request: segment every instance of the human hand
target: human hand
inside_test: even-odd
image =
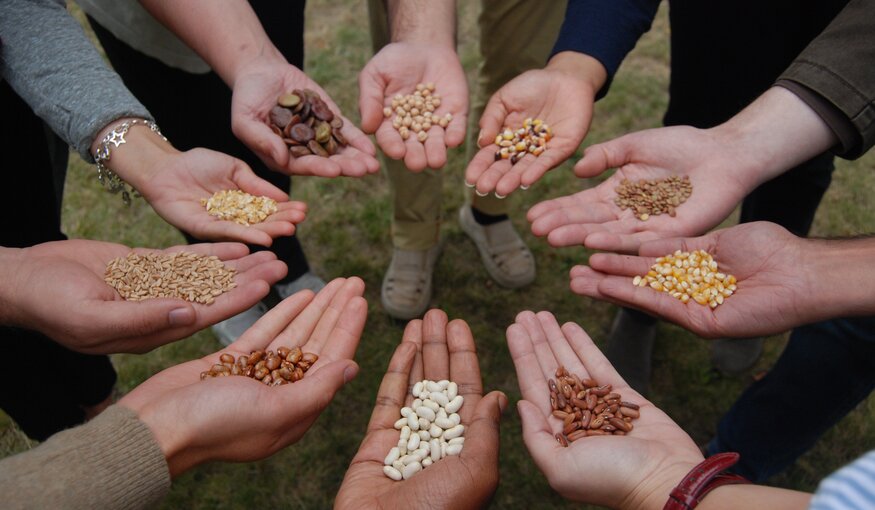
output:
[[[619,167],[614,174],[598,186],[570,195],[542,202],[531,208],[527,215],[536,236],[547,236],[548,243],[557,247],[581,244],[592,249],[635,253],[641,242],[666,237],[699,235],[718,224],[729,215],[749,191],[758,184],[747,174],[746,155],[737,153],[728,148],[711,131],[679,126],[642,131],[588,147],[574,170],[579,177],[593,177],[612,167]],[[615,189],[623,180],[662,179],[673,175],[689,176],[693,188],[691,196],[677,208],[676,217],[658,214],[642,222],[631,209],[622,210],[614,203]]]
[[[411,321],[405,330],[402,342],[396,349],[380,387],[366,435],[346,474],[335,501],[335,508],[396,508],[404,506],[455,509],[480,508],[487,503],[498,485],[499,420],[508,400],[501,392],[493,392],[483,397],[481,378],[472,334],[465,321],[455,320],[449,323],[446,314],[439,310],[431,310],[420,320]],[[384,460],[389,450],[398,443],[399,432],[393,426],[400,416],[400,408],[413,402],[410,390],[415,383],[424,379],[435,380],[448,379],[457,383],[465,401],[459,412],[466,427],[464,447],[460,455],[443,458],[407,480],[393,481],[383,473]]]
[[[359,75],[360,95],[359,105],[362,117],[362,129],[367,133],[376,133],[377,142],[386,155],[393,159],[403,159],[407,168],[418,173],[426,168],[438,169],[444,166],[447,160],[447,148],[459,146],[464,140],[468,107],[468,88],[464,72],[454,49],[450,46],[417,42],[399,42],[387,45],[371,59]],[[405,95],[413,93],[418,83],[435,83],[437,93],[441,95],[441,104],[434,112],[441,117],[450,112],[453,117],[446,129],[434,124],[428,132],[428,138],[423,145],[413,135],[405,142],[392,125],[392,118],[384,118],[383,108],[390,105],[392,97],[397,94]]]
[[[229,347],[206,357],[169,368],[152,377],[125,396],[119,403],[133,410],[149,426],[167,459],[171,476],[175,476],[194,466],[210,461],[250,461],[264,458],[300,439],[341,388],[357,375],[358,367],[353,358],[366,320],[367,304],[362,295],[365,286],[359,278],[335,279],[316,295],[306,290],[289,297],[270,311]],[[270,387],[254,379],[241,376],[218,377],[201,381],[199,374],[218,362],[221,354],[248,355],[255,350],[275,350],[281,346],[299,346],[303,351],[317,354],[319,358],[302,379],[292,384]]]
[[[142,179],[137,188],[158,214],[169,223],[200,239],[209,240],[236,240],[252,244],[271,246],[273,238],[292,235],[295,231],[295,225],[303,221],[307,210],[306,203],[289,201],[287,193],[255,175],[244,162],[224,154],[206,149],[195,149],[185,152],[170,151],[155,164],[148,179]],[[277,201],[277,212],[269,216],[261,223],[245,226],[210,215],[200,201],[222,190],[240,190],[256,196],[266,196]]]
[[[186,337],[210,325],[235,315],[251,307],[268,293],[270,286],[286,274],[287,268],[271,252],[260,252],[250,255],[245,245],[234,243],[202,244],[169,248],[165,250],[134,249],[118,244],[84,240],[71,240],[45,243],[16,251],[12,259],[3,265],[10,270],[5,282],[16,311],[10,320],[11,324],[37,330],[73,350],[93,354],[128,352],[146,352],[160,345]],[[234,278],[237,287],[219,296],[210,306],[172,298],[150,299],[137,302],[125,300],[103,280],[107,264],[114,258],[125,256],[132,251],[138,253],[169,253],[182,251],[219,257],[228,267],[237,269]]]
[[[494,191],[497,196],[506,196],[520,187],[528,188],[548,171],[571,157],[586,135],[590,126],[595,96],[605,79],[605,70],[599,62],[587,56],[578,54],[570,56],[563,53],[554,57],[544,69],[527,71],[509,82],[491,96],[480,120],[479,150],[466,169],[466,183],[482,195]],[[495,154],[499,147],[493,142],[505,126],[515,130],[521,128],[526,118],[540,119],[551,127],[553,136],[548,142],[546,150],[538,156],[527,154],[514,165],[508,160],[495,160]]]
[[[742,338],[780,333],[801,324],[812,322],[814,318],[835,313],[838,317],[842,312],[833,309],[829,294],[842,292],[832,285],[812,286],[819,278],[805,278],[807,267],[815,249],[780,226],[766,222],[755,222],[719,230],[697,238],[659,240],[642,244],[639,257],[603,253],[591,255],[588,266],[577,266],[571,269],[571,288],[576,293],[644,310],[678,324],[704,338],[737,337]],[[706,250],[718,263],[720,272],[734,275],[738,281],[738,290],[714,309],[691,302],[685,304],[665,293],[632,285],[631,277],[646,274],[656,258],[678,250],[691,251],[699,249]],[[809,296],[819,296],[818,303],[810,303]]]
[[[560,327],[552,313],[524,311],[517,315],[516,320],[507,330],[508,345],[514,362],[523,399],[517,403],[522,422],[524,443],[539,469],[543,472],[551,486],[565,498],[612,508],[663,508],[671,490],[703,457],[693,440],[664,413],[628,386],[584,331],[577,324],[569,322]],[[633,422],[634,429],[624,436],[601,436],[583,437],[563,448],[554,437],[562,428],[562,422],[552,417],[548,382],[560,365],[581,378],[592,378],[602,385],[609,384],[627,400],[639,405],[640,417]]]
[[[236,75],[233,85],[232,108],[232,129],[236,136],[254,151],[268,166],[285,174],[330,177],[344,176],[359,177],[377,172],[379,167],[374,146],[367,136],[345,117],[341,133],[349,145],[328,158],[313,155],[296,158],[292,157],[284,142],[269,128],[269,112],[276,104],[278,97],[295,89],[310,89],[316,91],[329,106],[335,115],[340,115],[340,110],[323,89],[300,70],[281,59],[262,57],[247,63]]]

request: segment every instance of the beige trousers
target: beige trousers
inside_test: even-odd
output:
[[[543,67],[557,36],[564,17],[566,1],[510,0],[481,0],[482,10],[479,19],[481,61],[479,66],[475,97],[470,110],[466,144],[466,161],[470,160],[477,149],[476,138],[479,132],[479,119],[490,96],[508,81],[525,71]],[[426,170],[420,173],[413,173],[406,169],[403,162],[382,157],[392,187],[393,205],[392,237],[394,247],[407,250],[427,250],[438,242],[441,217],[441,198],[443,170]],[[387,15],[384,0],[369,0],[368,5],[372,42],[375,53],[389,42]],[[507,214],[508,210],[507,200],[499,200],[491,194],[481,198],[471,191],[468,201],[477,209],[489,215]]]

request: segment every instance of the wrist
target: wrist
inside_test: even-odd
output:
[[[697,464],[693,462],[677,462],[668,466],[654,470],[628,495],[616,507],[625,510],[662,510],[672,491]]]
[[[142,193],[148,184],[161,169],[160,161],[169,154],[179,153],[160,133],[155,124],[141,119],[124,118],[116,120],[108,125],[99,133],[92,145],[92,151],[98,164],[99,177],[104,168],[109,170],[136,190]]]
[[[437,2],[430,0],[410,0],[396,1],[388,0],[388,20],[391,42],[415,43],[447,48],[455,50],[456,41],[455,28],[456,0],[444,0]]]
[[[0,325],[10,325],[23,326],[20,311],[21,298],[16,290],[20,287],[18,283],[22,270],[25,249],[0,247],[0,278],[4,283],[0,288]]]
[[[875,286],[875,237],[855,239],[815,239],[797,238],[796,242],[797,260],[804,264],[797,274],[806,279],[802,291],[799,295],[803,302],[800,315],[806,322],[844,316],[858,316],[875,314],[875,301],[872,297],[871,289]]]
[[[607,81],[607,72],[604,66],[596,59],[586,54],[570,51],[564,51],[552,56],[544,70],[559,72],[565,74],[582,82],[590,96],[594,97]]]
[[[131,399],[126,396],[117,403],[132,410],[138,417],[151,431],[163,454],[167,464],[172,479],[200,463],[186,447],[187,441],[183,433],[184,429],[174,420],[168,420],[163,418],[166,414],[148,402],[141,403]]]

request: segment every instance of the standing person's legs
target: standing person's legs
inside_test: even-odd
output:
[[[13,359],[39,359],[44,366],[45,373],[62,374],[62,377],[35,377],[30,363],[13,363],[0,373],[0,406],[30,438],[42,440],[61,430],[80,424],[101,410],[110,397],[116,378],[115,372],[107,356],[83,354],[71,351],[38,332],[18,328],[2,327],[0,331],[5,353]],[[23,163],[10,170],[16,182],[16,192],[0,203],[0,215],[2,223],[0,230],[0,246],[21,248],[41,243],[66,239],[60,228],[60,219],[64,177],[66,172],[68,147],[54,135],[5,82],[0,82],[0,108],[8,118],[15,119],[15,123],[5,123],[0,136],[7,153],[23,153],[29,155]]]
[[[439,235],[441,214],[442,171],[427,169],[419,173],[410,172],[404,165],[403,161],[392,160],[381,156],[392,188],[393,210],[391,233],[393,244],[393,257],[382,284],[381,299],[384,308],[390,316],[400,319],[411,319],[422,315],[428,307],[432,292],[432,273],[440,250]],[[389,43],[388,21],[384,2],[380,0],[368,0],[370,28],[374,53]]]
[[[525,71],[544,67],[564,18],[565,2],[550,3],[515,0],[508,1],[482,0],[481,12],[478,20],[482,61],[478,68],[477,90],[469,116],[466,151],[466,161],[470,161],[477,149],[476,137],[479,130],[479,121],[488,99],[506,83]],[[491,277],[502,286],[513,288],[523,287],[533,282],[536,276],[534,258],[514,228],[507,215],[509,208],[508,201],[492,194],[482,197],[470,190],[467,201],[460,211],[460,222],[463,229],[475,242],[485,266]]]

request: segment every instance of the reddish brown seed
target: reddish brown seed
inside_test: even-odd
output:
[[[551,393],[550,398],[551,408],[555,410],[558,409],[558,404],[557,397],[555,393]]]
[[[317,98],[313,103],[311,107],[311,111],[314,116],[320,120],[330,122],[334,119],[334,114],[327,105],[322,100]]]
[[[618,401],[621,397],[619,394],[612,392],[604,396],[605,401],[617,399]]]
[[[594,394],[590,393],[591,394],[587,394],[585,401],[586,401],[586,408],[589,410],[593,410],[597,404],[597,398]]]
[[[559,393],[559,390],[557,386],[555,381],[551,378],[549,379],[548,380],[548,387],[551,392],[555,393]]]
[[[332,135],[335,139],[340,147],[344,147],[348,145],[348,141],[347,140],[339,128],[332,129]]]
[[[568,384],[563,383],[562,386],[562,392],[563,396],[567,399],[569,399],[572,397],[572,393],[571,386]]]
[[[599,429],[604,423],[604,418],[601,416],[595,416],[590,422],[588,427],[590,428],[588,429]]]
[[[605,385],[601,386],[591,389],[591,393],[599,397],[603,397],[611,392],[612,386],[609,384]]]
[[[564,436],[560,433],[556,433],[554,437],[555,437],[558,443],[563,447],[568,447],[568,442]]]
[[[245,368],[249,363],[250,358],[246,355],[242,355],[238,358],[237,359],[237,363],[241,368]]]
[[[566,425],[563,429],[563,433],[567,435],[568,434],[580,428],[580,422],[571,422],[570,424]]]
[[[314,139],[308,142],[307,146],[310,151],[315,155],[322,157],[328,157],[329,155],[327,151]]]
[[[600,414],[606,410],[607,406],[605,403],[600,403],[593,408],[592,411],[595,414]]]
[[[301,146],[289,146],[289,150],[292,156],[296,158],[312,155],[312,152],[305,146],[299,145]]]
[[[264,351],[258,350],[256,351],[252,351],[250,354],[249,359],[249,363],[254,366],[255,365],[261,360],[263,359],[265,354]]]
[[[263,378],[260,381],[266,385],[270,385],[273,381],[273,380],[270,374],[268,374]]]
[[[567,371],[563,365],[560,365],[557,369],[554,375],[558,378],[565,376],[568,372]]]
[[[314,139],[315,134],[312,128],[303,123],[300,123],[293,126],[290,130],[290,137],[294,139],[300,143],[305,144]]]
[[[567,414],[566,412],[566,416],[563,420],[563,426],[566,427],[571,426],[569,425],[575,421],[575,416],[572,412],[572,414]]]
[[[608,424],[603,424],[601,428],[601,430],[607,431],[608,432],[612,432],[615,430],[617,430],[617,428],[612,425]]]
[[[220,361],[223,363],[229,363],[233,364],[235,360],[234,356],[228,353],[223,353],[220,357]]]
[[[283,379],[287,381],[291,380],[293,372],[293,369],[291,369],[285,366],[283,366],[278,370],[279,376]]]
[[[626,434],[627,433],[621,430],[615,430],[612,434],[612,435],[619,436],[625,436]]]
[[[572,405],[582,409],[587,408],[587,404],[586,401],[576,397],[572,397],[571,399]]]
[[[311,365],[315,363],[318,359],[319,358],[317,354],[313,353],[304,353],[301,360],[302,361]]]
[[[563,420],[569,415],[563,411],[554,409],[552,412],[552,415],[557,418]]]
[[[290,348],[283,346],[277,348],[277,354],[281,359],[285,360],[290,352]]]
[[[242,375],[244,370],[244,369],[239,366],[241,365],[235,364],[231,367],[231,374],[234,375]]]
[[[559,408],[565,408],[567,404],[566,400],[562,394],[561,393],[556,395],[556,397],[557,403]]]
[[[296,365],[304,371],[306,372],[310,367],[310,363],[307,362],[303,360],[300,360]]]
[[[588,410],[584,410],[581,417],[580,421],[581,425],[582,428],[586,428],[589,427],[592,417],[592,413]]]
[[[293,376],[291,380],[294,382],[295,381],[301,380],[304,376],[304,372],[305,371],[300,368],[296,368],[294,372],[293,371]]]
[[[283,107],[292,108],[298,106],[301,101],[301,97],[299,95],[292,93],[279,96],[278,100],[278,104]]]
[[[331,127],[334,129],[338,130],[342,128],[344,124],[342,118],[338,116],[335,116],[330,122]]]
[[[609,433],[603,430],[599,429],[589,429],[591,430],[587,430],[587,436],[598,436],[609,435]]]
[[[281,359],[275,355],[267,358],[265,367],[272,371],[278,369],[281,363]]]
[[[623,415],[627,417],[633,418],[637,418],[640,416],[640,412],[638,410],[631,408],[623,406],[624,407],[620,407],[618,411]]]
[[[621,407],[627,408],[631,409],[636,410],[640,409],[640,406],[636,404],[629,402],[625,401],[621,401],[620,404]]]
[[[628,432],[632,430],[631,424],[626,422],[623,420],[616,418],[609,418],[609,423],[618,429],[623,431]]]
[[[279,129],[283,129],[288,125],[292,118],[293,114],[290,110],[281,106],[274,106],[270,111],[269,115],[271,123],[278,127]]]
[[[283,130],[274,125],[269,126],[274,133],[275,134],[280,137],[284,137],[282,136],[284,135]]]
[[[585,437],[589,434],[588,433],[587,431],[582,429],[578,429],[567,436],[567,440],[570,442],[573,442],[577,440]]]
[[[262,359],[255,364],[254,367],[256,371],[262,368],[266,368],[266,360],[264,359]]]
[[[300,347],[294,345],[290,350],[286,358],[289,362],[295,363],[299,362],[303,358],[303,353]]]
[[[264,378],[269,375],[270,371],[265,367],[263,366],[260,368],[256,369],[255,374],[254,373],[255,378],[260,380]]]

